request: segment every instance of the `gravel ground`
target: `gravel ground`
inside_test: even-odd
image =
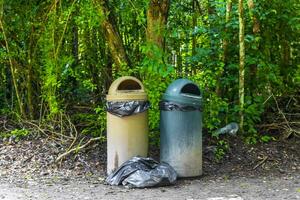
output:
[[[105,184],[106,149],[105,144],[93,143],[83,151],[69,156],[63,161],[58,163],[54,162],[58,155],[66,151],[66,147],[46,138],[40,138],[33,140],[23,140],[18,142],[8,141],[0,141],[0,199],[50,199],[110,199],[114,200],[121,199],[182,199],[229,200],[268,199],[300,199],[300,140],[296,138],[280,142],[265,143],[254,146],[245,145],[237,138],[227,139],[231,147],[222,161],[214,162],[213,153],[215,148],[208,139],[204,143],[203,164],[204,176],[193,179],[179,179],[174,186],[146,189],[130,189],[122,187],[113,187]],[[158,158],[158,148],[153,148],[150,152],[150,157]]]
[[[300,178],[299,174],[291,174],[281,177],[205,177],[192,180],[179,180],[174,186],[146,189],[130,189],[122,187],[114,187],[102,184],[102,180],[95,181],[81,180],[70,180],[60,181],[49,179],[45,179],[37,181],[28,180],[24,182],[18,182],[10,183],[2,180],[0,184],[0,199],[10,200],[19,199],[38,199],[53,200],[57,199],[72,200],[107,199],[111,200],[126,199],[178,199],[191,200],[195,199],[218,200],[278,200],[289,199],[287,200],[300,199]]]

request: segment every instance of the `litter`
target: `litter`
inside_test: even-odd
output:
[[[165,163],[159,163],[152,158],[134,157],[127,161],[120,166],[116,171],[112,173],[107,177],[106,182],[111,185],[121,185],[127,186],[131,188],[135,187],[140,188],[159,186],[163,186],[167,185],[174,184],[177,178],[177,175],[175,171],[169,164]]]
[[[213,136],[218,136],[222,134],[225,134],[236,135],[236,133],[237,133],[239,129],[239,125],[235,122],[231,122],[233,123],[230,123],[227,125],[219,129],[213,133]]]

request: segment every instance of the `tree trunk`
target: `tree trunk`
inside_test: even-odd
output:
[[[245,53],[244,32],[245,26],[244,21],[243,4],[243,0],[239,0],[238,3],[239,23],[239,104],[240,108],[239,112],[240,120],[240,128],[243,133],[244,121],[244,85],[245,65]]]
[[[228,37],[227,39],[226,35],[223,41],[223,56],[222,58],[225,66],[227,64],[228,50],[228,46],[229,42],[228,41]],[[232,4],[232,0],[227,0],[226,9],[226,15],[225,22],[225,26],[229,23],[231,16]],[[225,35],[228,32],[228,28],[226,27],[225,27],[225,31],[224,29]]]
[[[281,47],[281,51],[280,68],[280,72],[283,77],[284,82],[288,83],[289,81],[288,75],[289,75],[291,71],[290,64],[290,60],[291,50],[290,46],[289,41],[285,39],[285,36],[281,36],[281,41],[280,43]]]
[[[26,82],[27,94],[27,99],[28,103],[29,115],[30,119],[34,119],[35,114],[34,113],[34,106],[33,102],[34,96],[33,96],[32,79],[32,70],[33,72],[32,67],[30,59],[28,65],[27,78]]]
[[[223,92],[222,91],[221,84],[222,86],[221,79],[224,73],[224,71],[228,63],[228,48],[229,42],[227,36],[227,34],[228,30],[227,25],[229,22],[231,17],[232,5],[232,0],[227,0],[226,4],[226,8],[225,25],[225,31],[224,29],[225,36],[223,40],[223,53],[222,60],[224,64],[223,69],[218,78],[218,80],[216,88],[216,94],[220,97],[221,97]]]
[[[249,10],[250,17],[252,21],[253,24],[252,29],[254,37],[256,37],[259,35],[260,29],[260,25],[259,21],[255,15],[253,11],[255,9],[255,5],[253,0],[247,0],[247,2]],[[250,79],[249,85],[251,92],[256,88],[255,82],[256,84],[257,70],[257,65],[255,64],[253,64],[249,66],[250,68],[249,73],[250,71],[249,77],[249,81]],[[257,44],[256,50],[260,49],[259,46],[258,41]]]
[[[147,12],[147,30],[146,34],[148,43],[157,45],[160,49],[164,49],[164,38],[165,26],[167,22],[168,13],[169,9],[169,4],[170,0],[150,0],[149,8]]]
[[[35,30],[33,26],[31,26],[31,32],[29,40],[28,50],[27,59],[27,68],[26,73],[27,71],[26,82],[26,86],[27,92],[26,90],[25,97],[27,94],[27,107],[29,111],[29,118],[31,119],[35,119],[36,114],[35,111],[37,111],[37,104],[36,97],[33,86],[35,77],[34,76],[34,70],[35,72],[34,66],[36,57],[34,48],[36,39],[35,36]]]
[[[73,57],[75,61],[75,65],[78,65],[79,63],[79,47],[78,43],[79,45],[78,29],[77,25],[73,22],[72,31],[73,35],[72,40],[73,45],[72,46],[72,51]]]
[[[260,24],[258,18],[254,15],[253,10],[255,9],[255,5],[253,0],[248,0],[247,2],[249,9],[251,19],[253,23],[253,25],[252,30],[254,34],[256,34],[260,32]]]
[[[120,70],[122,66],[130,66],[130,63],[126,53],[124,45],[116,25],[115,21],[114,16],[110,10],[109,11],[108,0],[99,0],[100,10],[104,17],[101,24],[104,31],[104,34],[108,44],[113,61],[116,66],[116,71]]]
[[[8,59],[11,73],[12,77],[12,80],[15,92],[16,95],[19,108],[19,111],[22,117],[26,118],[25,112],[22,100],[21,99],[17,82],[17,77],[16,70],[12,61],[10,53],[9,46],[5,31],[2,20],[2,18],[0,18],[0,29],[2,30],[3,34],[3,38],[5,42],[5,47],[8,55]]]
[[[193,0],[192,5],[193,12],[192,21],[192,26],[194,30],[197,25],[198,13],[196,9],[197,4],[196,0]],[[196,55],[197,41],[196,34],[193,34],[192,37],[192,56],[194,57]],[[195,74],[196,74],[196,68],[193,66],[191,71],[192,75]]]

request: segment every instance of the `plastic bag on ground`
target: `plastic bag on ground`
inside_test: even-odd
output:
[[[230,123],[214,132],[213,135],[214,136],[218,136],[224,134],[236,135],[236,133],[237,133],[239,129],[239,125],[235,122],[231,122],[233,123]]]
[[[167,101],[161,101],[159,104],[160,110],[167,111],[193,111],[197,110],[201,111],[201,106],[199,105],[186,105],[173,102]]]
[[[129,116],[135,114],[141,113],[149,109],[150,105],[149,101],[121,101],[117,102],[113,101],[109,101],[106,103],[107,111],[112,114],[120,117]]]
[[[130,187],[144,188],[147,187],[162,186],[174,184],[177,178],[177,175],[175,171],[169,164],[165,163],[159,163],[152,158],[134,157],[127,161],[120,166],[116,171],[112,173],[107,177],[106,182],[111,185],[122,185]]]

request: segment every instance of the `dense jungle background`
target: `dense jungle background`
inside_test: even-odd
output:
[[[204,128],[204,135],[210,137],[215,130],[231,122],[237,122],[240,126],[238,136],[247,144],[300,137],[300,3],[296,0],[201,0],[141,0],[137,1],[129,0],[0,0],[0,133],[2,138],[18,140],[25,138],[44,136],[68,145],[70,151],[74,146],[76,151],[88,146],[93,141],[105,141],[106,117],[105,102],[108,89],[113,80],[124,75],[131,75],[141,79],[145,86],[152,106],[149,112],[150,139],[153,145],[159,145],[159,102],[168,85],[177,78],[188,78],[199,85],[203,94]],[[226,139],[216,138],[218,147],[217,156],[222,157],[227,147]]]

